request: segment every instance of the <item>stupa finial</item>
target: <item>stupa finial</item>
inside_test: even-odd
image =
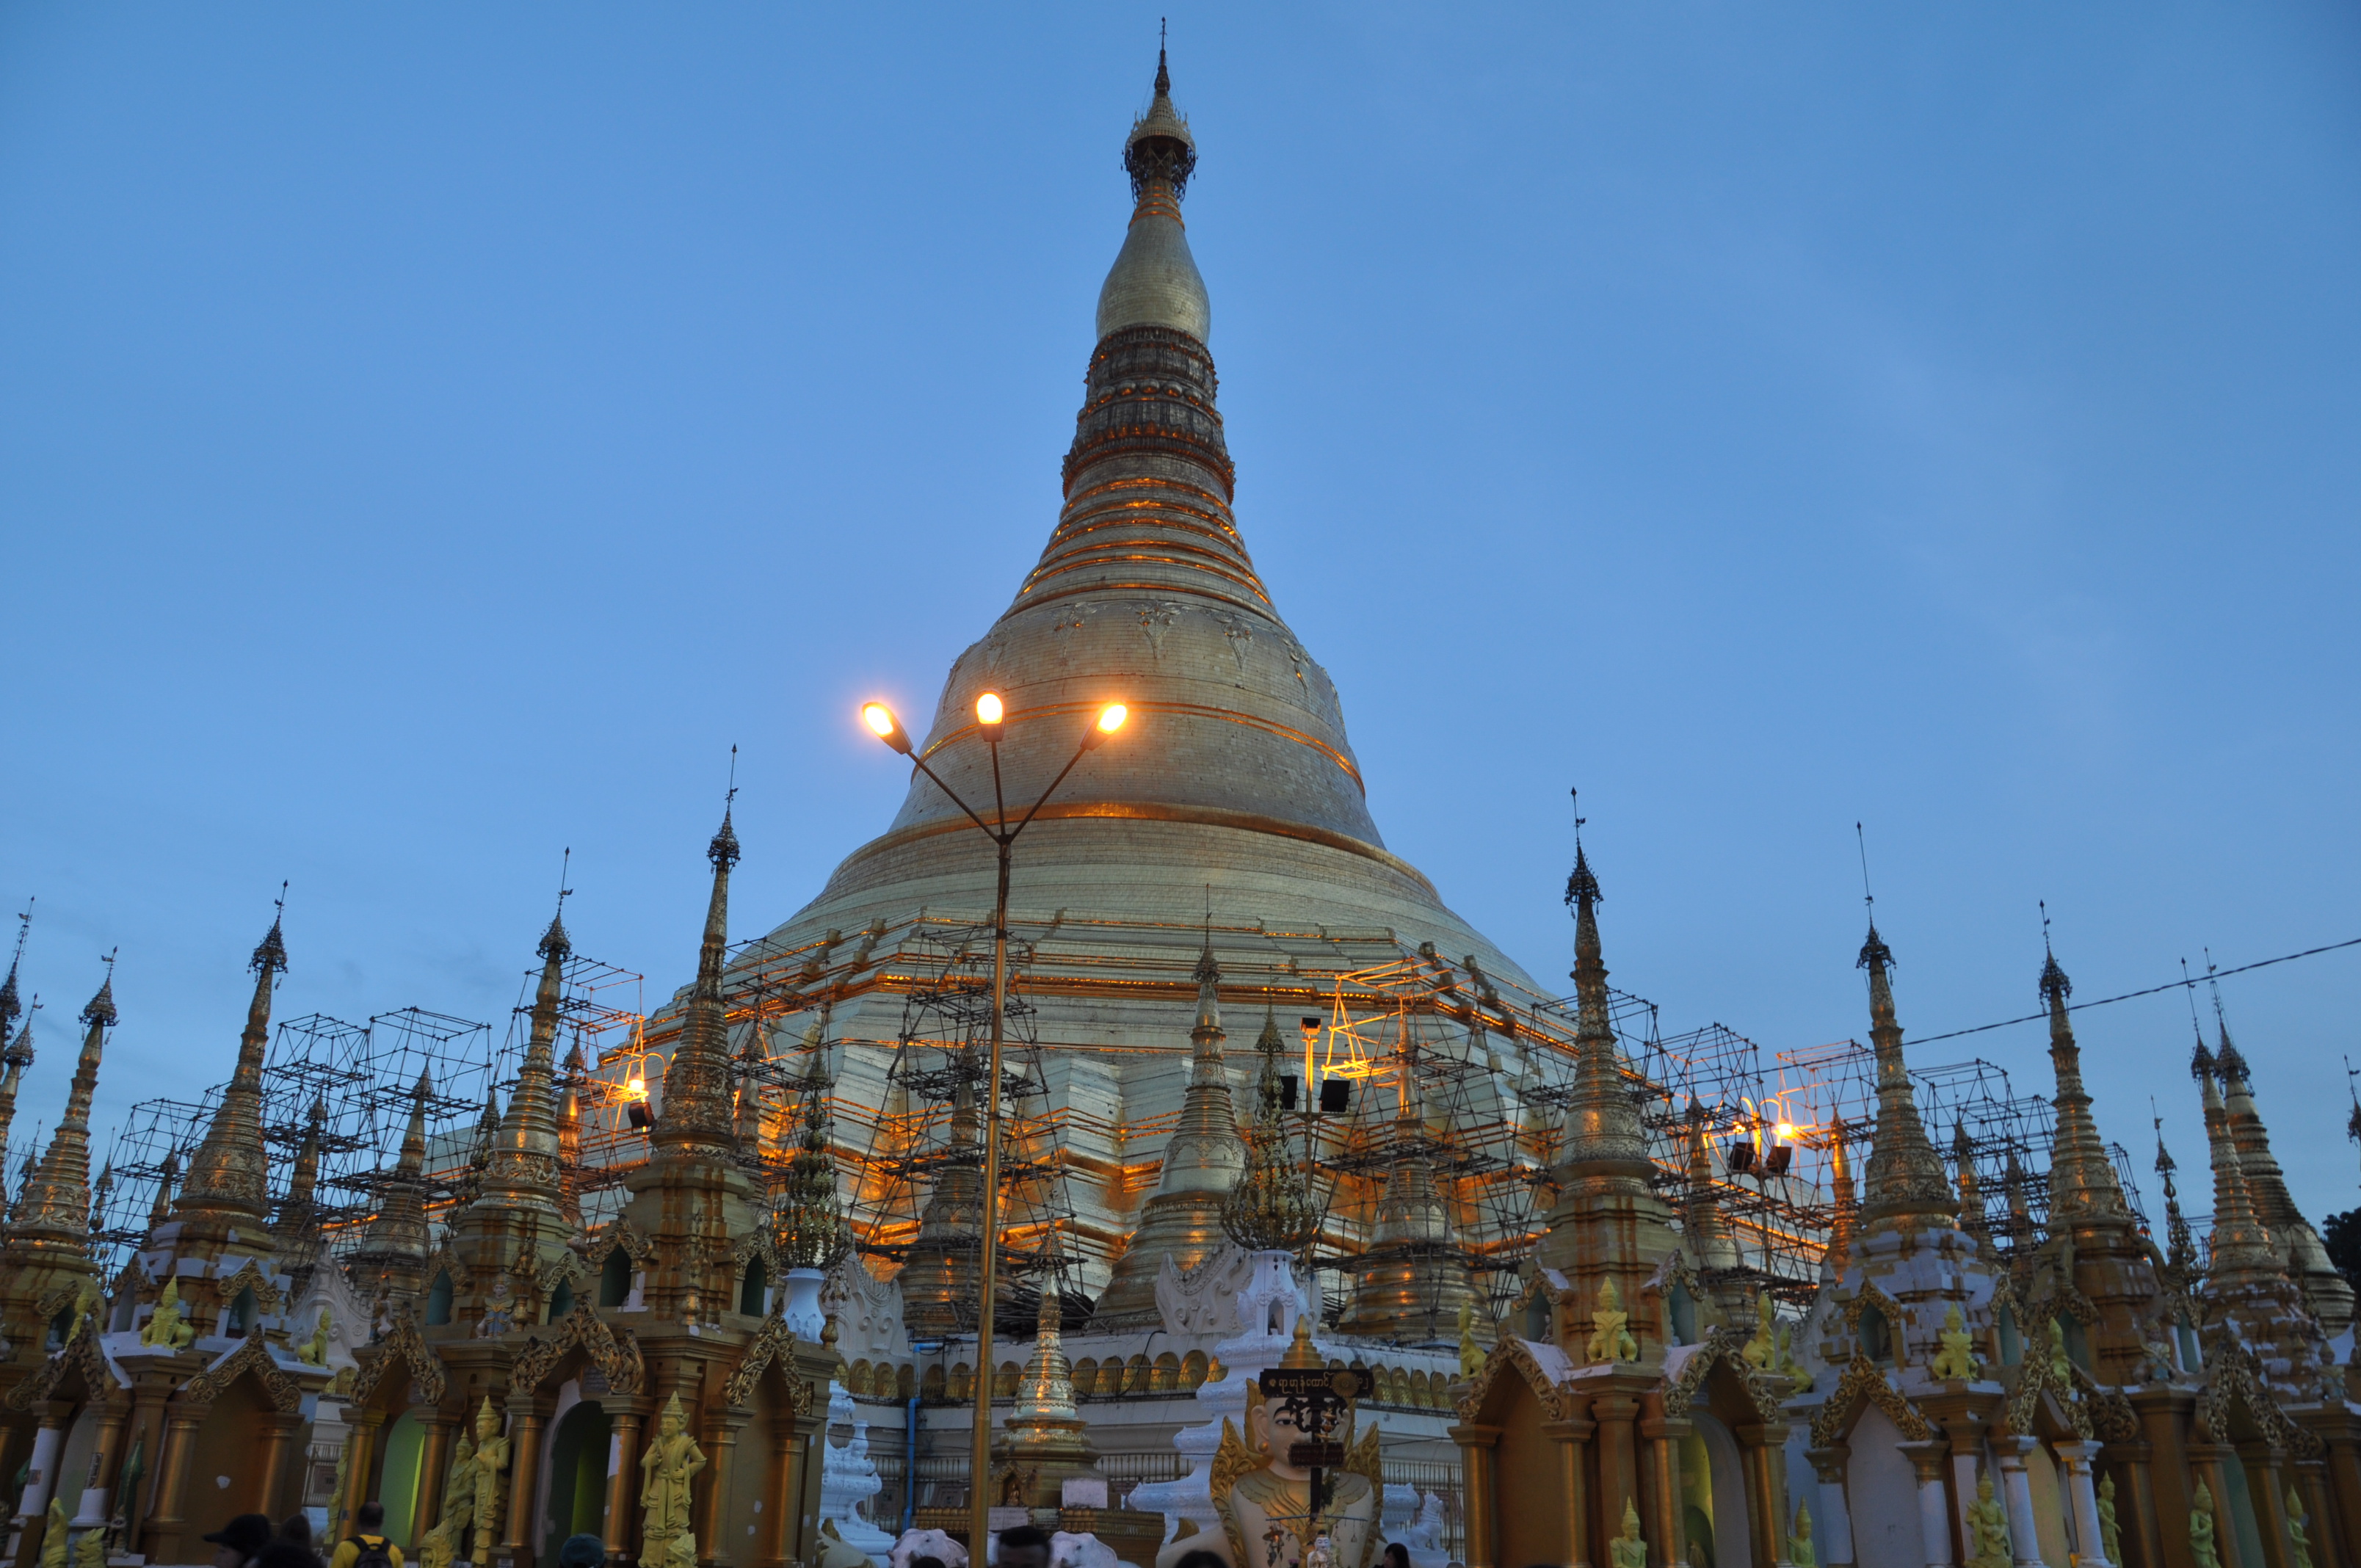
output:
[[[2051,949],[2046,903],[2041,905],[2046,959],[2037,985],[2049,1014],[2050,1049],[2056,1087],[2056,1114],[2049,1179],[2051,1221],[2103,1219],[2129,1223],[2129,1213],[2114,1169],[2090,1109],[2092,1102],[2081,1074],[2079,1047],[2072,1032],[2068,1005],[2072,985]]]
[[[175,1214],[185,1223],[199,1215],[217,1214],[224,1224],[234,1224],[240,1217],[262,1221],[269,1207],[269,1157],[264,1139],[261,1073],[268,1042],[274,981],[289,968],[281,928],[287,885],[274,904],[274,921],[248,960],[256,981],[233,1075],[206,1134],[192,1156]]]
[[[1927,1137],[1916,1103],[1890,981],[1894,956],[1874,927],[1873,913],[1857,966],[1868,970],[1872,1044],[1876,1065],[1877,1119],[1865,1180],[1864,1218],[1872,1228],[1886,1223],[1903,1229],[1918,1223],[1955,1222],[1960,1211],[1956,1195]]]

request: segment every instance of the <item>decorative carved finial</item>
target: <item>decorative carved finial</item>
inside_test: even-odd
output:
[[[112,994],[112,978],[119,947],[103,957],[102,960],[106,967],[106,973],[101,987],[80,1014],[82,1023],[105,1028],[114,1027],[119,1016]]]
[[[287,956],[282,934],[283,914],[289,883],[282,881],[281,894],[274,903],[274,923],[250,957],[249,970],[259,974],[285,973],[288,968]]]
[[[1156,184],[1168,187],[1174,201],[1181,197],[1197,159],[1188,125],[1172,104],[1166,48],[1160,36],[1158,69],[1150,109],[1136,122],[1126,142],[1124,160],[1137,201],[1146,199]]]
[[[564,850],[559,890],[557,894],[555,912],[537,948],[540,957],[562,960],[572,953],[570,939],[562,924],[563,905],[573,890],[566,884],[570,865],[570,846]]]
[[[29,1066],[29,1050],[20,1061],[13,1031],[16,1019],[23,1015],[23,1008],[19,1001],[18,972],[29,929],[33,899],[27,898],[26,910],[17,915],[20,927],[10,966],[5,980],[0,980],[0,1058],[12,1067]]]

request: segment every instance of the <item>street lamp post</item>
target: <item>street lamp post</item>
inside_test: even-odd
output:
[[[997,866],[994,921],[994,954],[986,1096],[980,1246],[978,1349],[971,1462],[969,1553],[971,1564],[982,1564],[989,1539],[992,1362],[998,1247],[1002,1080],[1008,939],[1007,911],[1013,844],[1085,753],[1097,748],[1124,727],[1128,712],[1124,703],[1107,703],[1095,716],[1071,759],[1014,828],[1008,825],[998,754],[1006,708],[998,695],[986,691],[974,705],[979,726],[991,750],[995,806],[994,821],[988,823],[931,769],[891,709],[877,701],[862,706],[862,718],[884,744],[909,759],[995,844]]]

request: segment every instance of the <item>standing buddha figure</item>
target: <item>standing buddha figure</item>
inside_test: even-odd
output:
[[[694,1561],[696,1546],[691,1526],[691,1481],[708,1463],[697,1443],[683,1431],[684,1420],[678,1394],[672,1395],[660,1415],[656,1438],[640,1457],[644,1475],[642,1493],[643,1546],[640,1568],[670,1568],[682,1557]]]

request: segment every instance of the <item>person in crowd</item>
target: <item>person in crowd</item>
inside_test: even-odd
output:
[[[1036,1526],[1020,1524],[997,1534],[996,1568],[1049,1568],[1050,1558],[1050,1542],[1048,1536]]]
[[[384,1510],[381,1501],[372,1500],[361,1504],[355,1515],[356,1533],[337,1544],[327,1568],[403,1568],[403,1553],[383,1532]]]
[[[606,1549],[601,1538],[588,1533],[577,1533],[567,1538],[561,1545],[558,1554],[558,1568],[601,1568],[606,1557]]]
[[[204,1542],[217,1546],[213,1568],[244,1568],[256,1561],[273,1539],[273,1527],[266,1515],[252,1513],[236,1516],[219,1530],[202,1536]]]

